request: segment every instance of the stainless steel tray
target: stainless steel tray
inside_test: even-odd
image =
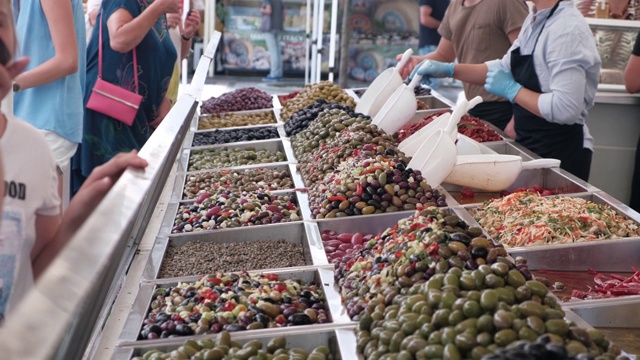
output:
[[[194,200],[184,198],[184,191],[188,177],[209,172],[219,172],[220,169],[216,170],[204,170],[187,173],[181,173],[176,175],[176,177],[172,193],[171,200],[173,201]],[[296,179],[292,176],[292,167],[290,164],[282,163],[272,163],[270,164],[259,164],[263,166],[257,166],[251,165],[233,168],[233,171],[241,173],[250,169],[258,169],[263,168],[271,170],[287,171],[291,177],[295,187],[297,187],[303,183],[296,183]],[[288,189],[291,191],[294,189]]]
[[[274,111],[273,107],[272,109],[262,109],[252,110],[233,112],[229,112],[217,114],[216,116],[221,117],[229,116],[234,115],[246,115],[263,113],[272,112]],[[211,130],[213,129],[202,130],[198,130],[201,120],[213,116],[208,114],[200,114],[194,130],[196,132]],[[236,128],[253,127],[256,125],[248,125],[246,126],[238,126],[219,128],[215,129],[229,129]],[[274,115],[273,122],[260,125],[263,126],[273,124],[277,124],[278,122],[277,118]]]
[[[512,141],[504,140],[505,141],[493,142],[487,142],[481,143],[485,146],[499,154],[512,155],[516,155],[521,157],[525,161],[531,160],[536,157],[535,154],[530,153],[524,151],[513,143]]]
[[[338,330],[331,327],[320,325],[311,329],[306,329],[302,330],[290,327],[284,331],[274,329],[272,333],[268,334],[256,335],[252,333],[242,332],[237,332],[231,333],[231,339],[243,344],[252,340],[259,340],[265,345],[272,339],[283,335],[287,341],[286,347],[290,349],[295,347],[304,349],[310,352],[315,348],[322,345],[328,346],[331,352],[336,360],[341,359],[346,360],[354,358],[344,354],[341,348],[344,344],[338,340]],[[178,338],[174,338],[153,344],[138,343],[130,344],[124,344],[119,347],[112,358],[114,360],[130,359],[135,356],[141,356],[147,351],[155,349],[165,352],[169,352],[176,349],[183,344],[186,340]],[[213,340],[217,338],[217,334],[198,336],[197,339],[209,339]],[[349,331],[353,334],[353,330],[343,330]]]
[[[275,240],[283,239],[289,243],[303,245],[305,265],[329,265],[324,253],[321,240],[312,224],[300,222],[283,223],[279,226],[250,227],[227,230],[191,233],[186,236],[173,236],[160,238],[156,240],[154,248],[146,266],[143,279],[158,279],[160,270],[169,246],[179,247],[191,243],[206,242],[219,244],[240,243],[249,243],[258,241]],[[266,269],[250,269],[255,272]],[[196,273],[188,275],[200,275]]]
[[[518,188],[530,188],[536,185],[540,185],[545,189],[551,190],[558,194],[564,195],[569,194],[575,194],[589,192],[590,190],[568,177],[553,169],[529,169],[531,170],[522,170],[515,182],[505,190],[511,191]],[[473,198],[462,198],[460,191],[465,187],[449,184],[443,184],[442,186],[459,204],[479,204],[489,200],[501,197],[499,192],[491,192],[474,189],[475,195]]]
[[[426,110],[438,110],[449,109],[452,107],[451,106],[440,99],[433,95],[429,95],[425,96],[422,96],[416,97],[416,100],[422,101],[424,103],[430,108]]]
[[[168,339],[148,340],[137,340],[140,331],[147,316],[150,304],[153,299],[153,293],[157,287],[166,287],[175,286],[180,282],[196,282],[201,276],[188,277],[152,280],[143,280],[119,338],[118,345],[134,344],[155,344],[162,343]],[[266,272],[276,274],[285,279],[290,278],[297,278],[307,282],[313,281],[322,287],[326,300],[329,323],[338,324],[352,323],[344,311],[341,303],[341,299],[334,285],[332,266],[322,267],[307,266],[287,269],[275,269],[267,271],[249,271],[254,274]],[[258,336],[271,334],[279,328],[268,329],[250,330],[243,331]],[[204,338],[208,335],[187,336],[176,338],[184,340]],[[298,327],[310,329],[322,325],[320,324]],[[289,329],[293,327],[287,327],[282,329]]]
[[[282,140],[278,139],[273,139],[269,140],[265,140],[245,142],[239,142],[232,145],[224,144],[193,148],[183,150],[178,160],[178,173],[189,172],[198,172],[234,168],[267,166],[267,164],[274,164],[287,163],[289,158]],[[223,149],[226,148],[240,148],[238,149],[254,148],[257,150],[265,150],[273,152],[279,151],[283,153],[287,156],[287,161],[282,162],[247,165],[231,166],[232,165],[222,166],[214,169],[188,170],[189,159],[192,153],[197,151],[211,149]]]
[[[167,207],[167,213],[163,221],[163,225],[161,229],[160,235],[166,235],[171,234],[172,237],[179,237],[194,233],[195,232],[178,233],[172,234],[171,231],[180,206],[181,205],[194,203],[193,199],[189,200],[184,200],[177,202],[171,202]],[[256,226],[274,226],[303,220],[303,206],[301,206],[301,198],[300,200],[301,193],[289,190],[270,191],[271,195],[284,196],[290,196],[295,195],[298,209],[300,214],[298,219],[290,222],[284,222],[273,224],[263,224],[244,227],[240,227],[225,229],[204,230],[201,232],[213,232],[230,230],[248,228]],[[173,214],[169,217],[170,210]],[[168,232],[164,232],[168,230]]]
[[[191,140],[186,147],[200,148],[202,147],[218,145],[233,145],[237,143],[242,143],[243,141],[237,141],[225,143],[194,146],[193,143],[196,137],[199,137],[199,135],[211,133],[216,132],[220,132],[231,131],[240,129],[245,130],[255,130],[263,128],[273,128],[279,136],[269,139],[256,140],[244,141],[246,142],[251,142],[271,140],[278,140],[280,137],[279,127],[278,124],[265,124],[263,125],[258,125],[250,126],[235,128],[223,128],[194,132],[189,135]]]
[[[586,271],[589,266],[599,271],[614,272],[625,272],[630,270],[630,265],[640,263],[640,237],[629,237],[627,238],[602,240],[564,244],[540,245],[528,247],[505,247],[510,255],[514,257],[521,256],[527,259],[530,270]],[[621,215],[626,216],[640,224],[638,214],[631,210],[624,204],[604,193],[583,193],[579,194],[567,194],[562,196],[582,198],[597,204],[604,204],[608,205]],[[470,205],[462,207],[468,211],[473,210],[478,205]]]

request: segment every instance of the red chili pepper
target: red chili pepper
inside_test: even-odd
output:
[[[360,173],[360,175],[364,175],[372,173],[375,173],[376,170],[381,170],[384,168],[381,166],[374,166],[367,169]]]
[[[287,290],[286,286],[284,286],[279,284],[274,287],[274,290],[278,292],[282,292]]]
[[[286,323],[286,319],[285,319],[284,315],[280,314],[275,318],[275,322],[279,325],[282,325]]]
[[[345,200],[347,199],[342,196],[336,195],[328,197],[330,198],[327,199],[332,202],[335,201],[341,201],[339,202],[347,201]]]
[[[363,190],[362,186],[360,182],[356,182],[356,195],[358,196],[362,195],[363,191]]]
[[[266,273],[268,274],[264,274],[263,277],[270,281],[278,281],[279,278],[277,274],[276,274]]]
[[[220,285],[222,283],[221,279],[215,277],[213,278],[208,278],[207,281],[209,284],[209,285],[213,284],[216,285]]]
[[[225,311],[233,311],[236,306],[232,301],[227,301],[224,306],[223,309]]]
[[[428,254],[430,255],[434,255],[438,253],[439,247],[438,243],[432,243],[432,244],[428,246],[427,251]]]

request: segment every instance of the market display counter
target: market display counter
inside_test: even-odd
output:
[[[273,96],[273,123],[226,127],[222,130],[249,130],[275,125],[277,138],[269,131],[252,131],[265,139],[206,145],[216,130],[201,128],[207,118],[194,112],[202,87],[195,83],[183,97],[184,112],[177,109],[143,153],[151,159],[150,181],[127,175],[81,235],[86,247],[82,251],[84,270],[93,278],[73,282],[82,291],[79,295],[52,299],[66,302],[60,315],[35,299],[26,303],[59,319],[59,328],[63,330],[85,302],[98,304],[90,309],[95,316],[81,326],[73,326],[56,356],[51,356],[55,339],[46,340],[46,330],[35,327],[31,339],[45,342],[42,349],[25,348],[16,339],[12,349],[30,355],[22,358],[80,358],[77,343],[87,344],[84,359],[172,358],[220,358],[218,351],[231,351],[241,359],[267,351],[288,351],[288,358],[306,358],[299,352],[314,353],[308,359],[358,359],[364,353],[381,355],[421,328],[418,312],[433,306],[434,326],[450,321],[452,325],[491,309],[510,310],[510,288],[530,300],[523,310],[548,319],[547,329],[566,336],[568,328],[559,316],[587,329],[598,328],[630,354],[639,351],[630,339],[640,328],[636,314],[640,308],[640,295],[595,300],[565,301],[569,290],[587,291],[594,278],[587,270],[625,275],[631,283],[640,282],[633,271],[640,261],[640,215],[598,188],[558,169],[523,170],[508,191],[518,194],[518,189],[537,189],[599,206],[606,205],[636,233],[616,239],[524,247],[502,247],[473,214],[489,199],[499,199],[503,194],[470,190],[446,184],[433,190],[399,159],[378,158],[380,166],[362,163],[356,174],[369,174],[366,185],[345,182],[344,197],[334,194],[327,203],[319,200],[317,181],[299,170],[310,165],[299,139],[287,136],[279,96]],[[390,257],[411,260],[415,265],[392,263],[383,271],[392,281],[375,296],[372,289],[383,285],[375,280],[384,267],[359,270],[344,263],[345,255],[357,249],[365,256],[365,245]],[[323,135],[320,126],[308,143],[338,141],[343,122],[379,135],[362,120],[325,118],[332,130]],[[102,254],[92,249],[92,236],[107,218],[120,225],[118,233],[100,235],[101,244],[134,244],[119,253],[108,247]],[[479,337],[483,344],[508,344],[515,337],[531,338],[532,332],[507,329],[511,320],[503,314],[498,323],[506,327],[499,337]],[[494,152],[532,159],[536,156],[502,135],[500,140],[486,143]],[[429,248],[417,248],[422,257],[412,258],[401,245],[404,236],[443,236],[438,244],[432,239]],[[412,121],[451,107],[452,103],[436,92],[422,99],[431,107],[418,113]],[[124,259],[100,292],[90,292],[107,259]],[[421,283],[425,287],[455,286],[442,298],[417,292]],[[423,328],[425,339],[410,338],[403,346],[416,353],[435,329]],[[566,289],[528,281],[524,276],[529,273],[565,284]],[[376,327],[372,332],[390,342],[376,349],[361,330]],[[476,342],[472,329],[455,342],[465,352]],[[375,136],[380,152],[396,157],[387,137]],[[402,318],[403,328],[391,322],[386,329],[372,319],[381,316]],[[26,323],[2,329],[22,329],[38,320],[25,307],[21,313]],[[340,174],[341,168],[325,161],[332,151],[312,162],[329,166],[321,171]],[[42,293],[62,282],[66,278],[56,274],[38,288]],[[482,299],[475,281],[486,282],[497,290]],[[367,316],[362,298],[378,304]],[[468,305],[454,301],[461,286]],[[422,217],[414,216],[420,204],[438,205],[421,211]],[[350,101],[358,101],[357,90],[346,90]],[[429,271],[439,272],[433,282],[426,282]],[[345,284],[345,274],[360,280]],[[401,316],[392,307],[407,306]],[[389,229],[384,240],[374,236]],[[491,350],[480,346],[475,355]],[[389,292],[400,283],[399,294]],[[72,266],[54,267],[70,272]],[[82,333],[83,342],[72,342]],[[379,266],[383,258],[371,258]],[[211,55],[203,59],[207,68]],[[68,256],[79,250],[72,246]],[[361,144],[360,151],[372,151]],[[440,352],[442,346],[428,349]]]
[[[299,245],[303,255],[300,266],[250,269],[249,278],[263,273],[276,274],[279,282],[297,278],[303,287],[312,284],[326,305],[326,322],[302,326],[266,328],[231,333],[231,340],[243,344],[256,340],[266,346],[272,339],[283,335],[289,347],[302,347],[309,351],[324,344],[332,354],[344,359],[357,359],[355,329],[359,324],[351,320],[342,302],[343,297],[334,279],[334,270],[324,236],[329,233],[350,233],[377,234],[393,226],[399,221],[412,215],[414,211],[406,211],[328,219],[315,219],[290,139],[284,132],[278,97],[274,97],[276,123],[279,139],[263,140],[206,146],[194,146],[193,139],[210,130],[199,130],[204,117],[195,117],[173,166],[176,174],[168,177],[162,202],[166,202],[161,226],[148,229],[155,238],[152,250],[134,259],[134,268],[145,268],[138,278],[130,272],[125,288],[131,292],[130,284],[140,284],[131,294],[120,294],[133,299],[125,319],[108,319],[106,329],[114,332],[112,323],[121,322],[116,341],[113,333],[107,334],[115,343],[108,344],[103,341],[94,349],[96,358],[126,359],[144,354],[152,349],[170,353],[183,346],[185,340],[203,341],[208,338],[218,342],[220,335],[188,331],[175,338],[160,339],[155,336],[148,337],[149,311],[160,307],[161,312],[190,316],[192,309],[184,306],[189,298],[172,296],[174,306],[170,310],[157,300],[158,295],[167,295],[175,286],[199,291],[201,279],[196,265],[182,270],[180,277],[162,276],[162,270],[168,259],[168,251],[186,246],[229,245],[282,240],[289,244]],[[192,219],[187,211],[202,211],[193,207],[194,195],[187,196],[186,188],[201,183],[205,173],[242,174],[260,169],[271,169],[283,174],[283,179],[290,179],[289,189],[279,188],[273,191],[273,195],[293,197],[295,216],[288,222],[256,226],[185,232],[188,225],[180,227],[180,218]],[[525,256],[530,271],[537,276],[546,276],[550,282],[562,281],[572,288],[583,288],[593,282],[593,276],[586,273],[588,268],[625,274],[639,261],[640,237],[625,239],[507,249],[512,257]],[[614,310],[636,313],[634,308],[640,306],[640,296],[629,296],[624,298],[562,302],[566,315],[580,324],[599,328],[626,351],[633,353],[639,351],[630,340],[640,326],[627,318],[620,318],[616,321],[603,322],[602,317],[610,319]],[[607,204],[620,214],[640,222],[640,216],[621,203],[592,185],[579,180],[559,169],[523,171],[511,188],[539,186],[559,194],[586,199],[596,204]],[[501,194],[476,191],[472,198],[462,196],[462,188],[446,184],[438,189],[445,195],[447,206],[444,211],[461,219],[472,226],[477,223],[470,212],[486,200],[498,198]],[[269,151],[262,162],[259,158],[252,164],[218,164],[214,151],[203,156],[212,163],[200,168],[191,160],[203,152],[234,148]],[[486,144],[494,151],[530,159],[536,157],[512,141],[504,139]],[[428,101],[433,108],[416,115],[415,121],[452,103],[435,92]],[[357,100],[357,89],[347,91]],[[561,301],[566,290],[555,294]],[[243,327],[256,324],[248,322]],[[276,326],[270,322],[267,327]]]

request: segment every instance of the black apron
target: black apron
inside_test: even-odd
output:
[[[514,104],[514,127],[517,135],[516,141],[543,158],[555,158],[561,160],[561,168],[586,181],[589,175],[592,151],[584,147],[584,140],[583,125],[578,124],[564,125],[550,122],[536,115],[517,104]],[[515,80],[525,88],[538,93],[542,93],[538,76],[535,70],[533,55],[539,38],[548,20],[555,13],[561,0],[559,0],[551,10],[537,37],[531,55],[522,55],[519,47],[511,51],[511,71]]]

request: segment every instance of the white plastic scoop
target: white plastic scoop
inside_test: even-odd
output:
[[[403,80],[400,74],[400,70],[407,62],[413,53],[411,48],[406,50],[398,63],[395,67],[387,69],[377,76],[367,89],[360,99],[355,109],[357,112],[365,114],[373,118],[383,106],[386,100],[403,84]]]
[[[463,115],[478,104],[482,102],[482,98],[478,96],[469,101],[465,100],[460,102],[451,114],[449,113],[444,114],[435,119],[430,123],[422,128],[399,144],[399,149],[409,156],[414,156],[420,146],[425,140],[427,138],[438,129],[443,129],[454,141],[458,133],[457,130],[457,126]]]
[[[455,164],[456,154],[456,148],[454,143],[449,136],[441,129],[436,129],[423,143],[418,150],[417,155],[412,158],[408,165],[411,168],[420,170],[427,183],[434,188],[440,185],[443,181],[451,172]]]
[[[493,154],[497,154],[496,152],[488,147],[477,141],[465,135],[458,133],[457,138],[456,146],[458,155],[470,155]]]
[[[484,154],[482,155],[461,155],[457,156],[453,169],[444,181],[446,183],[488,191],[498,191],[506,189],[515,182],[522,170],[560,167],[560,160],[547,158],[543,159],[539,159],[523,162],[521,156],[513,155],[496,154],[492,155]]]
[[[417,110],[417,102],[414,89],[420,82],[422,75],[416,74],[408,85],[404,84],[400,85],[387,100],[372,120],[372,123],[385,131],[389,134],[393,134],[399,130],[403,125],[413,117]],[[429,62],[425,62],[421,67],[421,69],[427,66]]]

